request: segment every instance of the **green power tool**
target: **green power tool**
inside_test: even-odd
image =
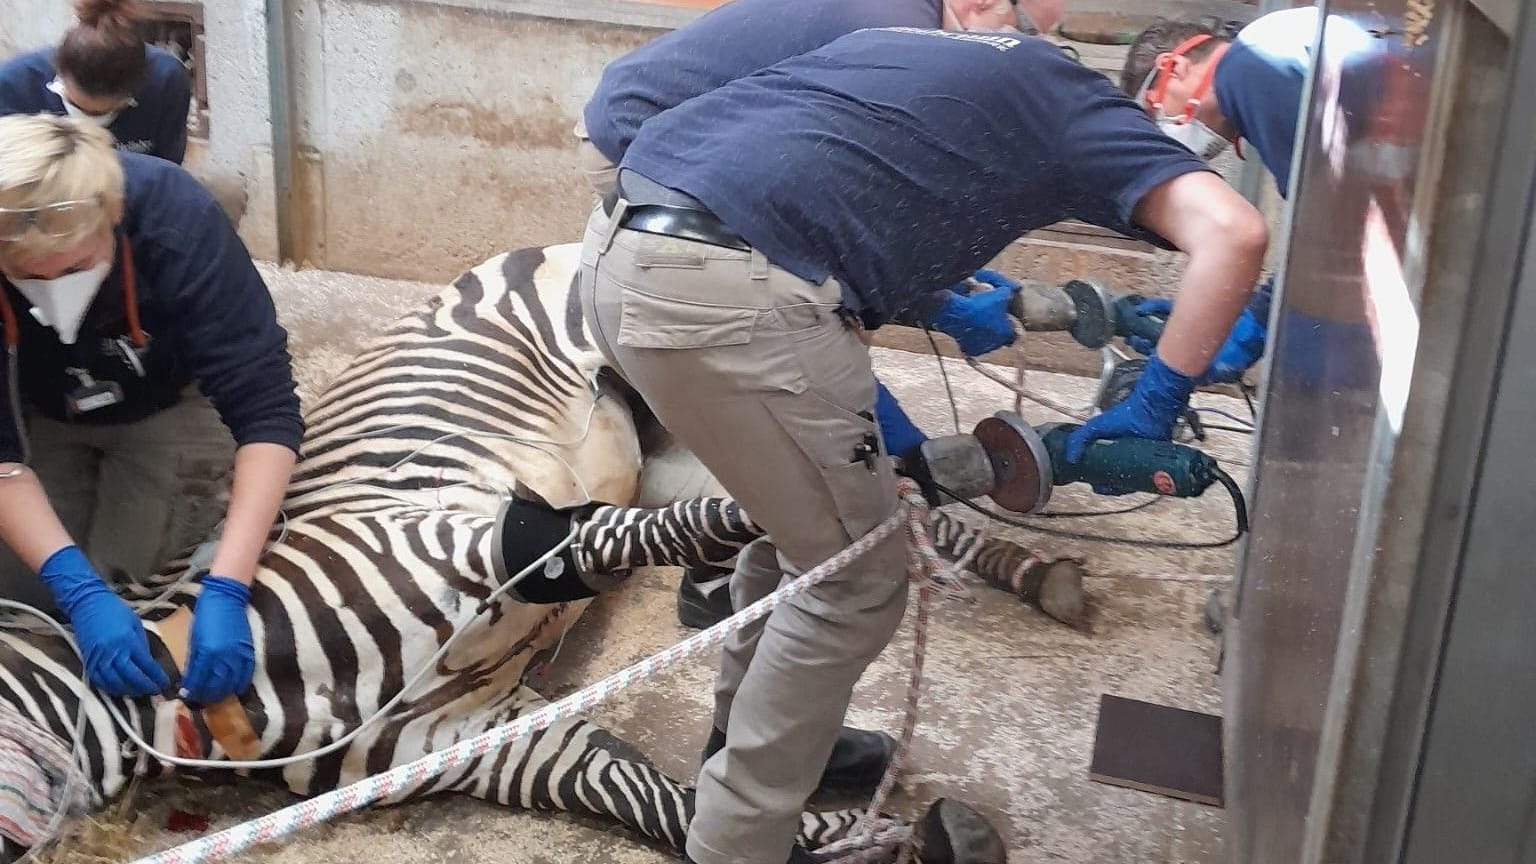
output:
[[[1019,513],[1037,513],[1045,508],[1055,487],[1082,482],[1102,492],[1124,493],[1141,492],[1181,498],[1199,497],[1214,483],[1230,481],[1214,459],[1198,449],[1172,442],[1130,438],[1100,440],[1089,444],[1079,463],[1066,460],[1066,442],[1078,425],[1061,423],[1031,427],[1013,412],[1003,411],[978,423],[971,435],[955,435],[927,440],[902,469],[928,490],[957,498],[972,499],[986,496],[1005,509]]]

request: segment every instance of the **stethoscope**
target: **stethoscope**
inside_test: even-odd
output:
[[[30,464],[30,444],[22,415],[18,365],[20,338],[19,323],[9,298],[0,298],[0,319],[3,323],[5,345],[7,357],[7,384],[13,424],[17,431],[23,454],[22,465]],[[123,297],[127,327],[126,337],[134,349],[141,351],[148,345],[148,339],[140,324],[136,293],[136,276],[133,265],[133,257],[130,242],[124,237],[119,242],[119,257]],[[142,377],[145,373],[135,351],[124,352],[137,373]],[[0,474],[0,479],[8,479],[21,473],[21,466]]]

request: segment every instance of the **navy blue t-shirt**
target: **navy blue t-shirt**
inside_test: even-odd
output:
[[[182,63],[163,49],[151,46],[146,49],[149,63],[145,80],[132,96],[136,104],[122,109],[109,128],[122,149],[136,153],[145,153],[179,164],[183,161],[186,149],[191,93],[189,75]],[[53,63],[54,49],[46,49],[17,56],[0,66],[0,115],[45,113],[63,115],[67,114],[62,97],[48,88],[58,75]]]
[[[942,0],[733,0],[683,27],[655,39],[607,65],[596,90],[584,109],[584,121],[590,142],[613,163],[619,163],[642,123],[659,113],[785,59],[819,48],[846,34],[863,28],[905,26],[933,28],[941,26]]]
[[[1260,159],[1273,176],[1282,197],[1288,197],[1292,162],[1308,71],[1312,62],[1319,17],[1315,6],[1281,11],[1263,16],[1241,30],[1217,66],[1213,86],[1221,111],[1240,136],[1257,151]],[[1354,22],[1339,16],[1329,17],[1325,52],[1331,63],[1364,64],[1382,45]],[[1351,75],[1352,92],[1368,96],[1373,89],[1371,76]],[[1341,92],[1341,103],[1347,110],[1353,100]]]
[[[982,34],[898,28],[860,31],[684,103],[647,121],[629,149],[621,166],[696,197],[775,264],[814,284],[834,276],[843,286],[845,303],[875,327],[927,292],[967,277],[1027,231],[1071,218],[1167,244],[1132,224],[1132,213],[1148,191],[1182,174],[1211,169],[1191,152],[1159,131],[1143,109],[1119,92],[1104,76],[1076,62],[1049,41],[1015,34]]]
[[[183,168],[149,156],[123,152],[121,159],[126,181],[124,217],[117,231],[118,253],[83,322],[73,347],[62,344],[54,330],[36,321],[24,296],[0,277],[0,302],[9,302],[20,329],[18,382],[24,404],[49,418],[69,422],[65,397],[79,382],[65,370],[72,366],[86,368],[96,380],[117,382],[124,394],[122,402],[77,416],[72,422],[95,425],[134,422],[176,404],[185,388],[194,381],[214,405],[238,445],[265,441],[298,450],[303,429],[285,331],[278,323],[270,294],[233,227],[211,195]],[[125,360],[114,342],[129,332],[124,302],[122,250],[125,240],[131,253],[140,325],[149,338],[141,377]],[[0,386],[0,462],[19,460],[22,455],[5,386]],[[0,353],[0,372],[8,361]]]

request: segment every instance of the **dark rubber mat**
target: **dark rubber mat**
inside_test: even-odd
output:
[[[1091,780],[1215,806],[1223,806],[1222,722],[1221,717],[1104,694],[1101,698],[1099,718],[1090,773]]]

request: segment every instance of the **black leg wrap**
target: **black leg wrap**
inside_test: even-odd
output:
[[[565,539],[578,519],[590,508],[555,510],[545,505],[513,498],[508,500],[498,515],[492,545],[494,573],[500,584],[517,575]],[[576,564],[573,546],[568,546],[525,577],[508,593],[520,601],[533,604],[551,604],[595,597],[598,592],[584,580]]]

